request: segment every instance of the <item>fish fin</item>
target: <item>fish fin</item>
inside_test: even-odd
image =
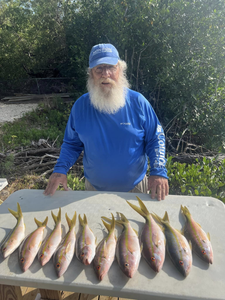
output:
[[[117,212],[117,213],[120,217],[122,219],[118,220],[115,220],[115,223],[122,226],[126,227],[129,223],[128,219],[124,216],[124,214]]]
[[[107,228],[108,232],[110,232],[114,230],[115,228],[115,220],[113,214],[111,214],[112,216],[112,220],[108,218],[104,217],[101,217],[104,219],[110,222],[110,224],[106,223],[103,219],[102,221],[105,227]]]
[[[68,225],[70,229],[76,225],[76,210],[72,219],[70,219],[67,214],[68,213],[65,214]]]
[[[55,223],[56,224],[60,222],[61,220],[61,208],[59,208],[59,211],[57,216],[55,215],[54,214],[51,210],[51,214]]]
[[[153,213],[151,214],[154,219],[159,223],[162,224],[162,220],[163,222],[162,218],[160,218],[157,214]]]
[[[167,211],[166,211],[164,215],[163,220],[164,222],[168,222],[169,224],[169,219]]]
[[[83,220],[82,218],[79,213],[79,221],[81,226],[83,227],[88,224],[86,215],[84,214]]]
[[[131,202],[126,201],[132,208],[142,216],[143,216],[145,219],[146,215],[142,210],[143,209],[141,209],[137,206],[133,204],[129,203]]]
[[[97,245],[97,236],[95,239],[95,245]]]
[[[138,237],[138,233],[136,229],[132,228],[137,235]]]
[[[22,216],[22,211],[20,206],[18,202],[17,203],[17,211],[14,211],[9,208],[8,209],[11,214],[17,219]]]
[[[142,254],[143,247],[143,243],[141,243],[140,247],[140,251]]]
[[[34,220],[38,227],[46,227],[47,225],[48,219],[48,215],[45,220],[43,221],[45,222],[41,222],[36,219],[35,217]]]
[[[188,218],[192,217],[191,216],[190,212],[186,206],[182,206],[181,204],[181,213]]]
[[[211,234],[207,233],[207,236],[210,242],[210,235]]]
[[[83,219],[86,226],[88,224],[86,214],[84,214],[84,219]]]
[[[102,221],[108,232],[110,231],[111,227],[111,225],[107,223],[103,220]]]
[[[141,209],[144,213],[145,215],[149,215],[149,212],[147,208],[141,199],[137,196],[135,197],[137,198]]]
[[[190,239],[189,242],[188,242],[191,250],[192,252],[192,244]]]
[[[104,216],[101,217],[101,218],[111,223],[113,221],[111,219]]]

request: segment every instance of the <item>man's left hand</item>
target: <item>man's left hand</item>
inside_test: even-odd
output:
[[[163,200],[164,200],[166,195],[167,197],[169,193],[169,188],[168,179],[164,178],[165,177],[155,176],[149,176],[148,181],[148,188],[151,192],[151,197],[153,200],[156,196],[157,193],[157,197],[158,201]]]

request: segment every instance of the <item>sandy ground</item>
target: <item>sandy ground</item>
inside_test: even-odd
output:
[[[21,118],[24,114],[25,113],[33,110],[37,108],[38,104],[36,103],[17,104],[6,104],[0,103],[0,123],[8,122],[12,122],[16,119]]]

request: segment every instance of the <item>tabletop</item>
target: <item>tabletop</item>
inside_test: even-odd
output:
[[[181,229],[185,221],[180,211],[181,204],[187,206],[194,219],[201,225],[205,232],[209,231],[214,254],[213,264],[209,265],[193,253],[193,265],[190,273],[186,279],[180,274],[167,255],[161,271],[157,274],[150,268],[146,261],[142,258],[138,269],[133,278],[129,279],[123,274],[115,260],[107,275],[100,283],[96,276],[92,265],[84,266],[75,256],[63,277],[57,278],[52,259],[42,268],[36,257],[32,265],[25,273],[21,271],[18,260],[18,249],[5,260],[0,256],[0,283],[6,285],[24,286],[44,289],[76,292],[145,300],[149,299],[154,300],[177,299],[205,299],[217,300],[225,299],[225,287],[224,283],[225,273],[225,205],[217,199],[209,197],[185,196],[168,195],[164,201],[153,200],[146,194],[82,191],[57,191],[54,196],[44,196],[42,190],[20,190],[9,196],[0,207],[0,242],[16,224],[16,219],[9,213],[8,208],[17,211],[17,201],[20,205],[23,213],[27,235],[37,228],[33,217],[42,222],[48,216],[48,224],[45,231],[45,235],[54,228],[54,222],[50,211],[57,215],[60,206],[62,211],[62,227],[64,236],[68,229],[65,213],[72,219],[75,211],[82,216],[85,212],[90,227],[97,238],[98,243],[105,236],[107,231],[101,221],[101,216],[111,217],[112,212],[117,219],[117,212],[122,212],[130,222],[133,228],[140,232],[146,221],[125,202],[125,199],[138,206],[136,196],[140,197],[150,212],[154,212],[162,217],[167,210],[171,225],[177,229]],[[76,231],[78,231],[79,223],[77,218]],[[118,227],[117,234],[122,231]]]

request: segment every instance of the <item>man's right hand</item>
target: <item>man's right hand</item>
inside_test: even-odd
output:
[[[43,194],[47,196],[48,195],[53,196],[59,185],[61,184],[66,191],[70,190],[67,186],[67,176],[65,174],[57,173],[53,173],[50,177],[46,188]]]

